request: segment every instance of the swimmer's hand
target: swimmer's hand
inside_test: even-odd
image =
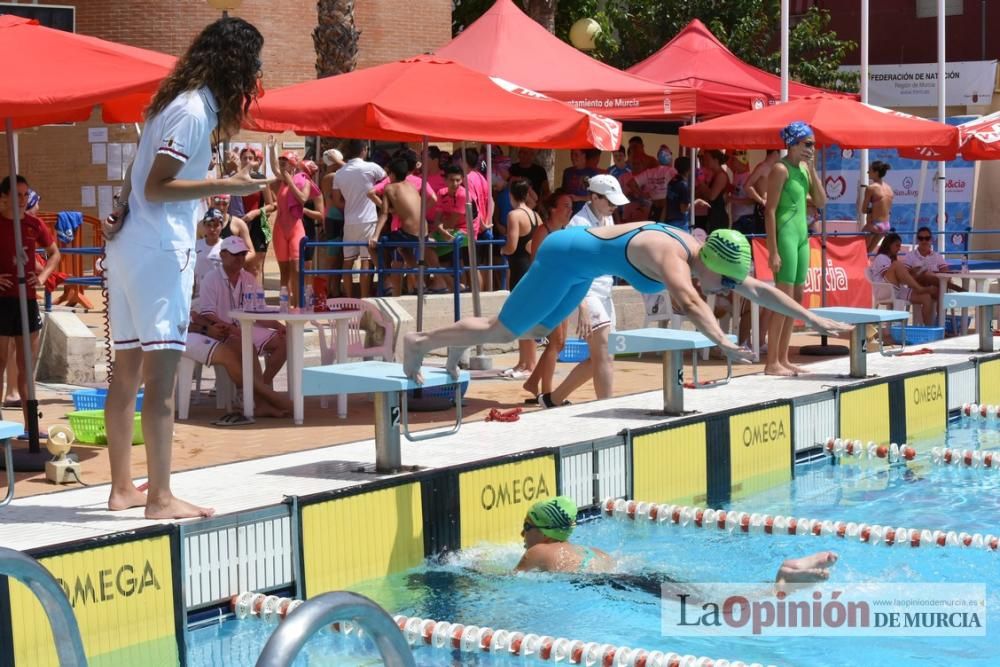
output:
[[[846,333],[852,330],[854,325],[847,324],[835,321],[830,319],[816,316],[810,323],[810,326],[822,335],[835,336],[842,333]]]
[[[777,276],[780,271],[782,262],[776,248],[769,251],[768,264],[773,276]]]
[[[736,363],[750,364],[754,362],[754,354],[752,350],[744,346],[738,346],[730,343],[729,345],[719,346],[722,352],[731,362]]]

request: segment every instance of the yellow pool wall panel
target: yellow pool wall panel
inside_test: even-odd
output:
[[[142,665],[177,665],[179,660],[176,633],[175,601],[170,536],[163,535],[42,558],[38,560],[57,579],[71,603],[91,666],[123,664],[123,656],[142,655]],[[14,660],[16,665],[28,667],[58,667],[52,632],[41,603],[27,587],[11,577],[9,587]]]
[[[418,565],[424,557],[423,522],[420,483],[413,482],[369,492],[336,498],[301,507],[302,542],[306,591],[309,597],[329,591],[346,589],[362,581],[383,577]]]
[[[707,468],[706,425],[703,421],[656,432],[634,436],[632,441],[634,497],[652,502],[686,504],[705,504],[707,497]]]
[[[792,407],[786,404],[780,406],[736,414],[729,418],[731,499],[735,500],[789,482],[792,477],[793,451],[792,428]]]
[[[890,423],[889,384],[884,382],[865,387],[843,391],[840,395],[839,437],[843,439],[859,439],[865,442],[873,441],[880,444],[888,444],[890,439]]]
[[[461,547],[465,548],[483,543],[504,543],[519,542],[521,529],[527,510],[538,500],[558,495],[555,456],[546,455],[459,473],[460,525]]]
[[[946,432],[948,416],[947,395],[947,378],[946,371],[942,371],[907,377],[903,381],[905,400],[905,412],[907,441],[936,435]]]

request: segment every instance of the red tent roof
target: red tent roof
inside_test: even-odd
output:
[[[952,126],[852,100],[822,95],[818,95],[764,108],[726,116],[680,128],[680,145],[708,149],[714,148],[753,149],[784,149],[780,136],[780,130],[793,121],[804,121],[812,126],[817,143],[823,146],[836,144],[842,148],[921,148],[943,152],[958,144],[958,129]]]
[[[725,47],[700,20],[694,19],[668,43],[648,58],[628,69],[630,73],[668,84],[695,88],[698,92],[697,113],[700,117],[743,112],[780,101],[781,81],[780,77],[745,63]],[[796,82],[789,81],[789,99],[827,92],[822,89]],[[852,99],[858,99],[853,95],[844,95]]]
[[[105,122],[122,122],[140,120],[144,109],[163,78],[169,73],[175,62],[172,56],[41,26],[35,21],[9,15],[0,15],[0,62],[15,63],[6,69],[0,92],[0,118],[11,118],[15,128],[29,127],[48,123],[82,121],[89,118],[95,105],[103,104]]]
[[[433,140],[469,140],[534,147],[573,148],[593,146],[602,150],[612,150],[621,144],[621,127],[618,122],[566,104],[495,77],[491,77],[441,57],[425,55],[339,75],[301,83],[268,92],[253,110],[246,126],[266,131],[292,130],[300,133],[419,142],[425,136]]]
[[[668,86],[632,75],[595,60],[554,36],[520,10],[511,0],[498,0],[491,8],[450,42],[436,51],[438,55],[451,59],[484,73],[501,77],[570,104],[621,120],[658,120],[691,116],[694,109],[694,92],[684,86]]]

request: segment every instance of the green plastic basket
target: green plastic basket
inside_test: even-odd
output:
[[[77,440],[83,443],[105,445],[107,441],[104,410],[83,410],[68,413],[68,418]],[[132,443],[134,445],[143,444],[143,438],[140,413],[136,413],[134,417],[134,425]]]

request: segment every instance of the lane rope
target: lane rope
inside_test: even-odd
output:
[[[892,464],[902,460],[911,461],[918,458],[918,454],[912,446],[904,444],[879,445],[873,442],[864,443],[860,440],[843,440],[831,437],[825,442],[824,451],[835,458],[886,459]],[[933,447],[926,458],[934,465],[963,467],[987,473],[992,472],[1000,472],[1000,452],[985,450],[956,449],[941,447]]]
[[[601,503],[602,514],[620,521],[645,521],[656,526],[673,526],[764,535],[831,536],[873,545],[897,546],[908,545],[912,547],[930,546],[980,549],[995,552],[1000,548],[1000,538],[992,534],[986,534],[886,526],[874,524],[792,517],[695,507],[608,498]]]
[[[759,663],[751,663],[618,646],[606,643],[586,642],[564,638],[400,615],[394,615],[394,620],[411,646],[427,645],[438,649],[457,650],[466,653],[486,653],[510,655],[545,663],[558,663],[591,667],[764,667]],[[304,601],[248,591],[231,597],[231,609],[239,620],[255,619],[274,624],[279,623]],[[355,633],[363,636],[363,628],[352,622],[344,621],[331,624],[330,631],[348,635]]]

